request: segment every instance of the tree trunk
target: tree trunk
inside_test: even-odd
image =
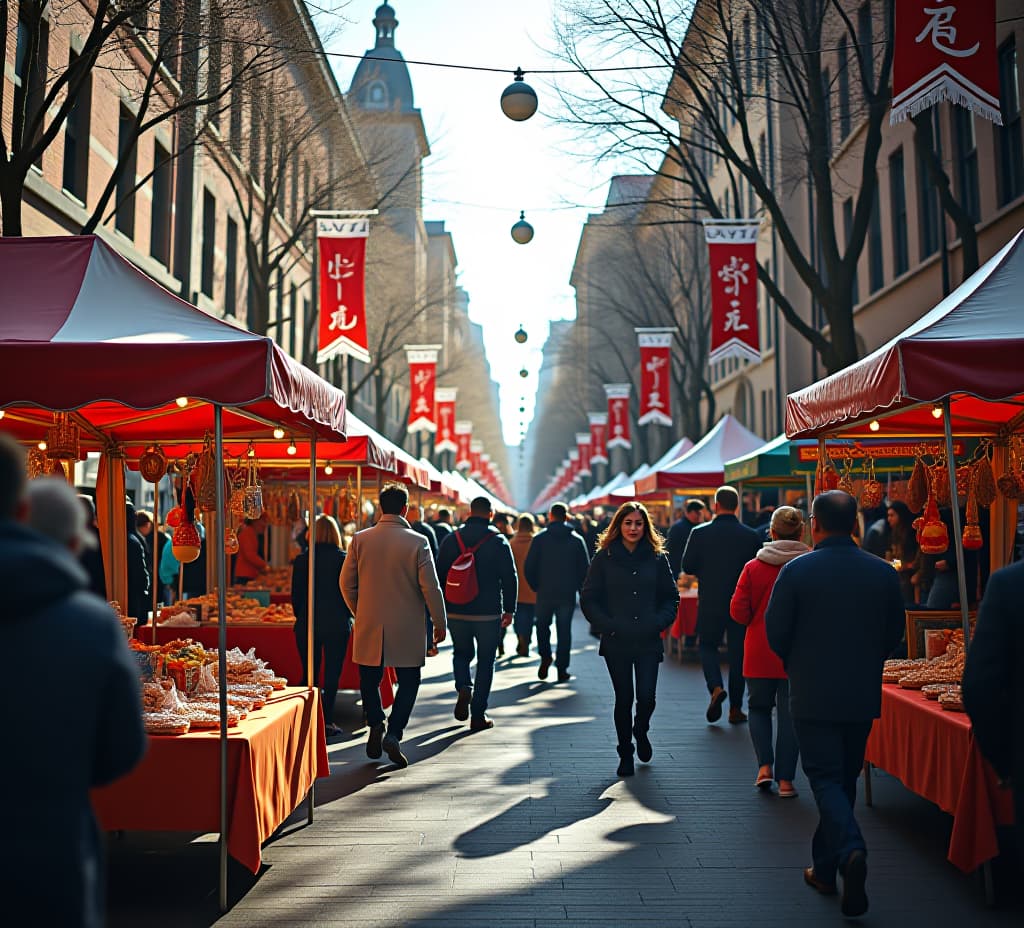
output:
[[[3,178],[3,182],[0,186],[0,215],[2,215],[3,236],[8,237],[21,236],[23,232],[22,225],[22,207],[25,176],[18,177],[12,173]]]

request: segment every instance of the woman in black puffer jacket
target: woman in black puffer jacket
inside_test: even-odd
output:
[[[662,632],[673,623],[678,601],[678,592],[672,576],[662,538],[653,525],[644,504],[633,501],[620,506],[608,528],[600,537],[580,598],[581,610],[600,637],[600,653],[605,659],[615,693],[614,720],[618,739],[619,777],[634,774],[634,735],[639,760],[650,762],[653,751],[648,735],[651,717],[654,711],[658,666],[663,660]],[[634,677],[636,713],[634,722]]]

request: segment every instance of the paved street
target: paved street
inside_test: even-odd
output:
[[[617,781],[609,683],[585,624],[577,614],[573,682],[559,685],[536,680],[537,657],[500,659],[493,699],[494,730],[471,735],[451,717],[450,650],[427,662],[423,690],[404,746],[412,765],[404,772],[366,759],[363,734],[329,744],[333,776],[317,785],[316,821],[310,828],[298,814],[264,850],[264,870],[256,879],[234,864],[231,871],[232,912],[218,920],[216,908],[216,845],[179,836],[129,835],[111,848],[112,924],[260,926],[501,926],[505,928],[547,928],[551,926],[693,926],[697,928],[842,924],[837,900],[818,896],[801,882],[815,816],[807,782],[798,776],[799,798],[789,802],[760,795],[752,786],[756,768],[746,727],[704,723],[705,692],[697,665],[665,661],[652,733],[655,759],[631,780]],[[862,923],[875,926],[1020,925],[1024,909],[1019,898],[996,911],[985,909],[980,880],[962,875],[944,860],[949,819],[888,776],[875,777],[875,808],[859,810],[870,848],[870,914]],[[350,693],[339,698],[339,724],[356,730],[360,714]]]

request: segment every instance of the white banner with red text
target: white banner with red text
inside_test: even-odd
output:
[[[640,415],[638,421],[640,425],[653,424],[667,426],[672,426],[671,409],[671,350],[674,329],[660,328],[637,328],[640,355],[641,377]]]

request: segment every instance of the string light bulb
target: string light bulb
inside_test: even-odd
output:
[[[329,476],[333,473],[334,469],[332,463],[328,462],[324,468],[324,473]]]
[[[178,397],[175,401],[176,405],[180,408],[185,408],[189,402],[187,397]]]
[[[538,107],[538,101],[537,94],[531,86],[525,83],[523,70],[518,67],[514,73],[514,81],[503,90],[500,100],[500,105],[503,113],[510,119],[514,121],[524,121],[533,116]]]
[[[880,430],[880,424],[878,420],[874,420],[869,424],[869,428],[872,432],[876,432]]]
[[[284,438],[285,434],[283,429],[278,427],[274,429],[273,433],[273,437],[279,440]]]
[[[529,372],[526,368],[522,368],[519,373],[520,373],[520,377],[525,378],[529,377]]]
[[[293,438],[289,438],[289,445],[286,450],[289,456],[295,456],[297,453],[297,448]]]
[[[0,409],[0,420],[1,420],[5,417],[6,411],[2,409]]]
[[[37,445],[38,450],[42,451],[46,451],[48,446],[46,441],[39,441]]]
[[[943,407],[937,404],[932,407],[931,415],[936,419],[941,419],[943,416]]]
[[[511,227],[510,233],[512,238],[517,244],[524,245],[530,243],[534,236],[534,229],[532,225],[525,220],[525,211],[521,211],[519,220]]]

